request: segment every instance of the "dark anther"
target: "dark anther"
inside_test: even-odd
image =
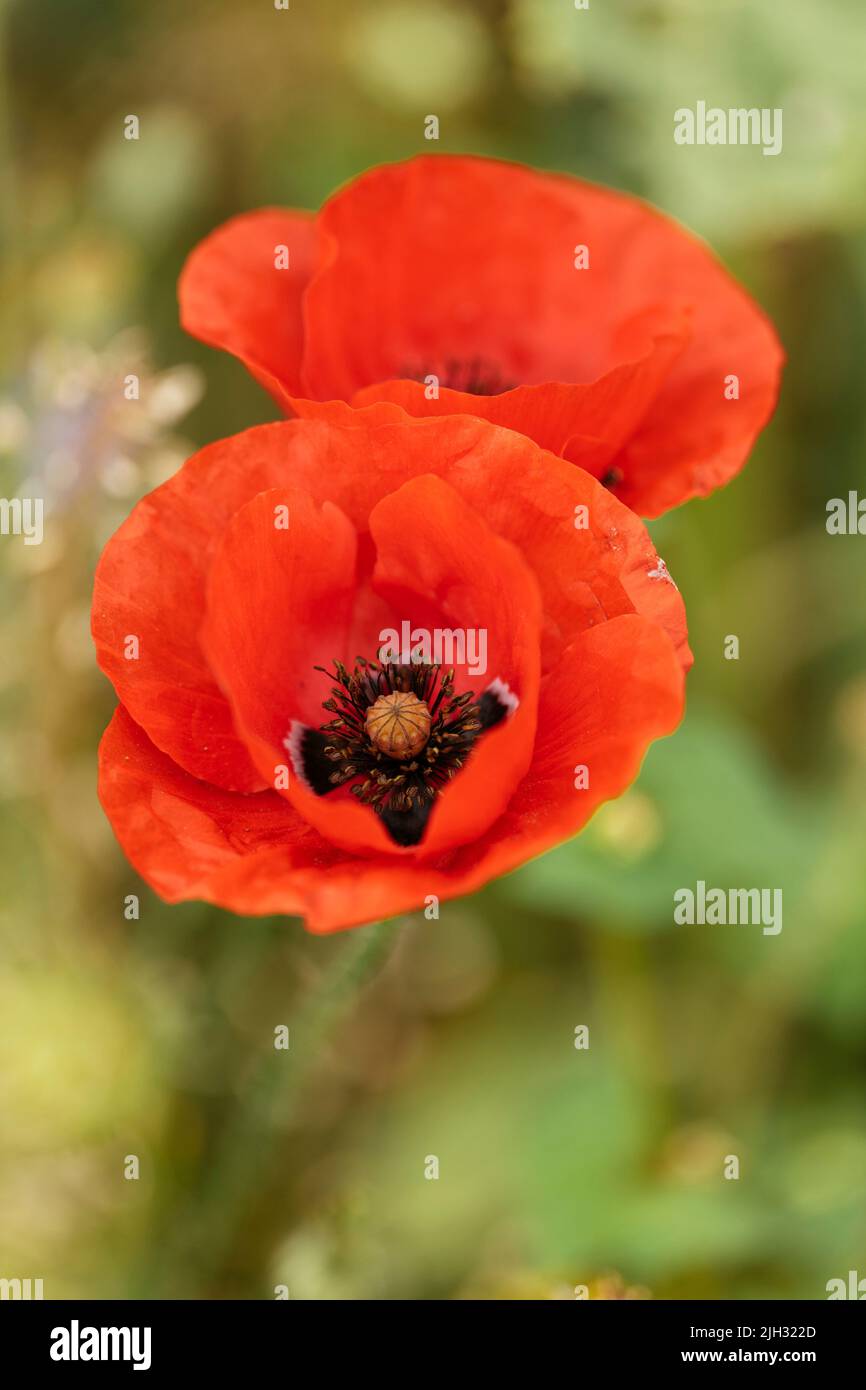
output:
[[[497,679],[477,698],[471,690],[454,695],[455,672],[433,664],[377,662],[358,657],[351,672],[337,660],[332,671],[317,667],[335,683],[323,706],[334,717],[317,729],[295,723],[286,742],[298,777],[320,797],[348,783],[353,796],[378,814],[393,840],[404,847],[420,843],[435,799],[464,764],[479,736],[515,709],[517,702],[505,683]]]

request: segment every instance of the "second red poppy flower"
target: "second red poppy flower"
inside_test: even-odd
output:
[[[699,239],[636,198],[568,177],[476,157],[424,156],[369,171],[332,196],[318,214],[270,208],[236,217],[209,236],[190,256],[179,283],[182,321],[191,334],[237,355],[289,414],[316,415],[319,402],[339,400],[355,407],[385,402],[377,417],[467,413],[516,430],[603,480],[631,509],[650,517],[725,483],[741,468],[775,405],[783,355],[771,323]]]

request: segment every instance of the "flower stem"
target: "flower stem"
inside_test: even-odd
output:
[[[213,1280],[230,1249],[252,1197],[268,1180],[280,1142],[306,1088],[320,1064],[329,1037],[354,1004],[361,988],[370,980],[384,960],[398,924],[392,921],[355,929],[337,959],[305,999],[291,1024],[289,1050],[276,1050],[268,1037],[265,1049],[206,1160],[204,1178],[195,1193],[186,1192],[185,1212],[159,1253],[160,1272],[155,1282],[170,1284],[174,1292],[168,1296],[196,1297],[190,1286]],[[146,1297],[166,1296],[150,1291]]]

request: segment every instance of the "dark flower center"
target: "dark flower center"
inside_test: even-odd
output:
[[[482,728],[471,691],[454,696],[454,670],[443,674],[439,666],[422,664],[410,665],[370,662],[358,657],[351,675],[341,663],[335,662],[334,689],[323,707],[337,716],[321,728],[328,740],[323,752],[332,765],[330,783],[335,787],[361,777],[350,790],[362,803],[371,805],[380,815],[389,812],[403,813],[428,806],[463,764]],[[409,719],[420,719],[426,726],[426,736],[413,749],[401,736]]]
[[[479,356],[466,359],[449,358],[437,367],[413,367],[406,370],[403,376],[427,384],[430,375],[437,376],[439,387],[480,395],[496,395],[511,389],[517,384],[507,379],[496,364]]]
[[[515,709],[517,701],[503,681],[495,681],[477,698],[471,690],[454,694],[455,670],[421,662],[408,664],[372,661],[357,656],[352,672],[335,660],[333,672],[317,666],[334,684],[322,707],[335,716],[318,729],[295,724],[287,742],[297,774],[312,791],[321,796],[351,782],[351,793],[380,816],[392,838],[403,847],[419,843],[436,797],[463,766],[479,736]]]

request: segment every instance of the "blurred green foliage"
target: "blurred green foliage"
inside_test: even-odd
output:
[[[866,1269],[866,798],[866,613],[862,538],[826,536],[825,501],[864,485],[866,37],[860,0],[609,0],[578,12],[568,0],[297,1],[280,13],[266,0],[7,0],[0,4],[0,229],[5,323],[0,421],[0,482],[7,495],[33,477],[53,503],[43,546],[3,545],[0,694],[0,1276],[44,1277],[47,1296],[271,1297],[280,1283],[296,1298],[560,1297],[611,1270],[655,1296],[823,1298],[827,1279]],[[650,752],[638,784],[575,840],[428,922],[398,923],[394,951],[326,1045],[308,1009],[360,936],[318,941],[285,920],[240,921],[203,906],[164,907],[127,868],[94,799],[94,750],[114,699],[93,668],[87,632],[90,577],[100,546],[136,499],[201,443],[274,416],[272,406],[236,363],[184,338],[177,323],[174,283],[186,252],[223,217],[265,203],[315,206],[340,182],[372,164],[420,151],[427,113],[441,117],[440,149],[495,154],[598,179],[648,197],[705,235],[774,318],[790,356],[780,409],[744,474],[723,492],[654,523],[653,533],[686,599],[696,660],[683,729]],[[673,110],[697,101],[784,108],[784,153],[767,159],[756,148],[682,149],[672,142]],[[673,926],[672,893],[701,879],[712,885],[783,887],[784,929]],[[132,434],[113,406],[132,325],[149,408]],[[139,114],[146,140],[122,141],[125,114]],[[272,1051],[274,1026],[294,1028],[288,1056]],[[141,1180],[123,1181],[125,1155],[140,1155]],[[124,919],[124,896],[141,894],[141,920]],[[740,636],[740,660],[722,658],[726,634]],[[740,1181],[721,1177],[729,1153],[740,1155]],[[574,1049],[579,1024],[590,1027],[590,1050]],[[427,1156],[439,1157],[439,1181],[424,1180]]]

